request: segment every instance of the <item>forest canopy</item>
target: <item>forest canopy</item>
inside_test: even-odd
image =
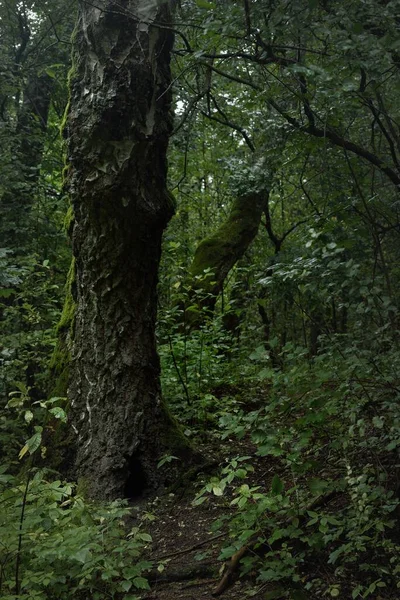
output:
[[[159,598],[219,596],[294,600],[328,598],[395,600],[399,596],[400,300],[400,0],[126,0],[63,2],[56,0],[0,0],[0,597],[7,600],[120,599]]]

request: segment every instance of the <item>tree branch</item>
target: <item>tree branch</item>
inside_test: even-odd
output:
[[[227,126],[240,133],[244,139],[250,150],[254,153],[255,151],[255,147],[252,142],[245,130],[243,128],[228,120],[223,120],[208,113],[204,111],[201,111],[201,114],[210,120],[212,120],[221,124]]]
[[[374,154],[365,149],[361,146],[344,138],[330,128],[321,129],[313,125],[304,126],[296,119],[292,117],[273,100],[269,100],[268,103],[295,128],[300,131],[307,133],[315,137],[329,140],[335,145],[353,153],[374,165],[392,181],[396,188],[400,189],[400,177],[392,168],[388,167],[386,162]]]

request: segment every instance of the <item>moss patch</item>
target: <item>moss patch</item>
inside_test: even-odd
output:
[[[184,457],[193,453],[194,450],[191,443],[184,434],[179,423],[178,422],[171,412],[165,400],[162,400],[162,410],[166,417],[167,424],[163,429],[162,433],[163,441],[162,446],[168,449],[171,454],[180,457]]]
[[[192,277],[202,276],[208,268],[213,274],[218,288],[222,284],[225,277],[234,264],[241,258],[256,235],[260,223],[264,201],[263,197],[259,195],[239,197],[234,201],[229,215],[225,222],[218,228],[216,232],[203,240],[198,246],[190,271]],[[211,282],[213,278],[206,278]]]
[[[57,326],[57,333],[61,333],[67,329],[72,332],[73,325],[74,321],[75,311],[75,307],[76,307],[73,295],[74,289],[76,282],[75,264],[75,260],[73,257],[71,264],[67,277],[66,285],[65,287],[66,295],[62,313],[59,322]]]

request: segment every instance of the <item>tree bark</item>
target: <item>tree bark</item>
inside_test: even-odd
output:
[[[76,303],[69,393],[72,425],[76,434],[75,473],[88,496],[103,499],[138,496],[145,488],[159,485],[162,472],[155,467],[165,452],[184,455],[186,446],[162,403],[159,378],[160,369],[155,340],[156,292],[162,233],[173,213],[173,202],[166,185],[167,167],[166,152],[172,125],[170,58],[173,36],[169,27],[171,8],[169,1],[128,0],[122,4],[114,0],[97,0],[96,6],[81,2],[74,48],[74,71],[71,83],[71,104],[68,125],[68,181],[74,216],[72,243],[75,260]]]

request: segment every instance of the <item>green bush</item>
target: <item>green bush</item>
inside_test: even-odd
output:
[[[148,583],[142,574],[151,567],[150,563],[139,558],[144,545],[152,539],[149,535],[141,531],[140,526],[135,526],[127,534],[127,521],[131,514],[129,508],[122,502],[98,505],[86,502],[78,495],[74,495],[73,485],[51,480],[45,470],[32,470],[32,476],[22,479],[7,474],[5,466],[0,471],[0,597],[4,600],[63,600],[91,598],[95,600],[118,598],[134,600],[136,589],[148,589]]]

